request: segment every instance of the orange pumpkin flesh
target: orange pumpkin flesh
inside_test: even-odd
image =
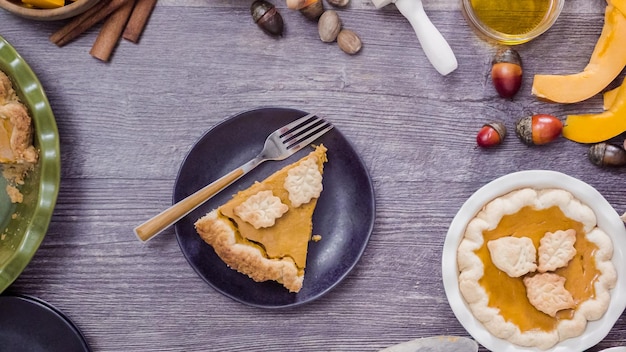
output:
[[[570,75],[535,75],[532,88],[532,93],[539,98],[559,103],[573,103],[585,100],[599,93],[615,79],[626,65],[626,19],[626,15],[619,10],[626,7],[626,0],[613,0],[618,6],[609,3],[605,11],[605,21],[603,29],[588,64],[582,72]]]

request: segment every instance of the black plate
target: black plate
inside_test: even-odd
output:
[[[0,350],[5,351],[38,352],[89,352],[90,349],[79,329],[62,313],[47,303],[32,297],[21,295],[0,296]]]
[[[229,200],[236,192],[248,188],[253,182],[262,180],[281,168],[308,154],[313,149],[305,148],[283,162],[269,161],[262,164],[177,223],[175,229],[179,245],[187,260],[199,275],[213,288],[234,300],[253,306],[270,308],[294,306],[308,302],[323,295],[344,279],[356,264],[364,251],[372,231],[375,213],[373,185],[362,160],[342,133],[336,127],[315,142],[324,144],[328,149],[328,161],[324,168],[323,191],[319,199],[313,218],[313,233],[322,235],[322,241],[310,243],[303,287],[298,293],[290,293],[280,284],[273,282],[258,283],[226,266],[209,245],[198,236],[193,225],[197,219]],[[229,118],[211,129],[194,145],[182,164],[175,184],[173,201],[177,202],[253,158],[262,148],[267,135],[278,128],[306,114],[302,111],[283,108],[263,108],[242,113]]]

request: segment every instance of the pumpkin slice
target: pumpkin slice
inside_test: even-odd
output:
[[[588,64],[582,72],[570,75],[535,75],[531,93],[539,98],[559,103],[573,103],[585,100],[597,94],[609,85],[619,74],[626,65],[626,18],[619,8],[626,8],[625,0],[613,1],[619,3],[619,7],[609,3],[605,10],[605,21],[603,29]]]
[[[610,109],[610,108],[613,104],[617,95],[618,90],[619,92],[620,87],[618,87],[604,93],[603,96],[603,109],[606,110]]]
[[[562,133],[564,137],[573,141],[581,143],[596,143],[604,141],[614,137],[626,131],[626,83],[622,83],[615,94],[614,100],[609,109],[601,113],[597,114],[568,115],[566,119]]]

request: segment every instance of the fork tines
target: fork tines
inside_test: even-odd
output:
[[[313,114],[309,114],[297,120],[286,126],[289,129],[284,130],[280,136],[281,140],[287,149],[298,148],[310,144],[327,132],[331,130],[334,126],[324,119]]]

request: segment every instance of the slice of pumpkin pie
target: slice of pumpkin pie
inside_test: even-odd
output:
[[[257,182],[247,189],[239,192],[229,201],[201,218],[195,224],[196,230],[202,239],[214,248],[217,255],[231,268],[247,275],[257,282],[273,280],[280,283],[291,292],[299,292],[302,286],[309,242],[312,236],[312,217],[317,201],[323,188],[322,183],[323,166],[327,159],[325,146],[319,145],[308,155],[276,172],[261,182]]]

